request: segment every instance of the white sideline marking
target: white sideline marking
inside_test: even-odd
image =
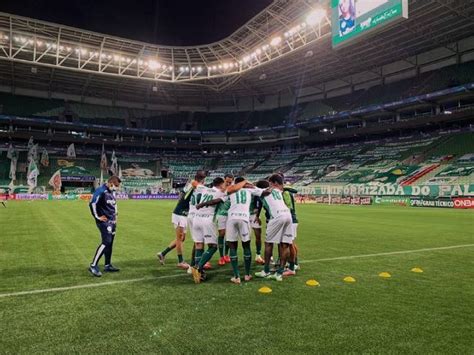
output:
[[[19,296],[36,294],[58,292],[79,289],[100,287],[104,286],[137,282],[179,277],[188,276],[185,272],[180,274],[166,275],[154,277],[144,277],[140,278],[111,281],[96,283],[62,287],[24,291],[0,294],[0,298],[14,297]],[[474,244],[466,244],[462,245],[456,245],[443,247],[427,248],[420,249],[399,251],[378,253],[347,256],[309,260],[302,261],[302,263],[308,263],[328,261],[345,260],[350,259],[383,256],[406,254],[431,251],[446,250],[453,249],[474,247]],[[229,270],[221,270],[225,272]],[[215,272],[220,272],[219,270]]]

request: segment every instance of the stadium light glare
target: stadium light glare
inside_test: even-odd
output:
[[[281,42],[281,37],[277,36],[278,37],[274,37],[271,41],[270,44],[273,46],[278,46]]]
[[[173,66],[170,65],[169,68],[170,71],[173,71]]]
[[[198,66],[197,69],[198,72],[202,72],[202,67],[200,66]]]
[[[9,38],[9,36],[5,35],[4,38],[6,40],[10,39]]]
[[[215,65],[213,65],[212,68],[212,70],[217,70],[217,66]]]
[[[257,48],[259,49],[256,49],[255,53],[258,55],[262,54],[261,53],[261,49]]]
[[[187,71],[188,73],[190,69],[187,65],[185,68],[186,73]]]
[[[326,15],[326,11],[323,9],[315,9],[317,10],[313,10],[311,13],[310,12],[306,18],[306,24],[310,26],[314,26],[320,24],[323,19]]]
[[[87,51],[86,49],[80,49],[81,54],[84,55],[88,52]],[[49,42],[48,45],[49,46],[50,46]]]
[[[72,50],[72,48],[70,47],[66,47],[66,51],[69,52],[73,51]]]
[[[39,40],[36,42],[36,43],[38,47],[41,47],[43,44],[43,42]]]
[[[150,60],[148,63],[149,68],[153,70],[156,70],[158,68],[159,64],[158,62],[154,60]]]

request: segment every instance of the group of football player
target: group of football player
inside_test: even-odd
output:
[[[210,184],[205,184],[206,176],[205,171],[197,171],[195,178],[184,187],[177,204],[172,214],[172,221],[176,234],[172,242],[162,251],[156,255],[163,266],[167,253],[176,248],[178,260],[177,266],[192,275],[195,283],[199,283],[207,279],[206,271],[212,268],[210,261],[216,252],[219,251],[219,267],[231,263],[233,276],[229,281],[239,285],[242,280],[239,268],[238,255],[238,243],[242,244],[244,263],[244,281],[252,280],[251,269],[252,260],[251,243],[252,229],[255,236],[256,255],[255,260],[256,264],[263,265],[263,270],[255,273],[256,277],[282,281],[283,277],[295,275],[299,268],[296,241],[298,223],[296,213],[294,195],[297,191],[285,185],[283,173],[272,174],[268,179],[258,181],[254,184],[241,177],[234,178],[231,174],[214,178]],[[183,246],[188,228],[193,241],[192,257],[189,264],[183,258]],[[263,209],[266,222],[264,249],[264,256],[262,259],[262,232],[261,213]],[[274,259],[274,248],[276,244],[277,248]]]

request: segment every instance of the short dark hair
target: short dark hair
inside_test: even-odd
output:
[[[224,179],[220,177],[216,177],[213,181],[213,183],[212,183],[214,187],[220,186],[220,185],[224,183]]]
[[[224,179],[230,178],[234,179],[234,175],[230,173],[226,173],[228,174],[225,174]]]
[[[234,182],[237,184],[238,183],[245,181],[245,178],[240,176],[236,178]]]
[[[258,188],[265,189],[269,187],[269,182],[265,180],[261,180],[257,182],[256,185]]]
[[[119,177],[114,175],[114,176],[109,177],[108,182],[109,183],[113,183],[114,185],[118,183],[119,185],[122,182],[120,178]]]
[[[277,174],[273,174],[269,179],[269,182],[276,184],[283,185],[283,179],[281,175]]]
[[[203,182],[205,180],[206,176],[206,172],[203,170],[199,170],[196,172],[195,179],[195,180],[199,182]]]

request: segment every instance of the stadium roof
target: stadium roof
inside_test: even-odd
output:
[[[474,3],[470,1],[435,1],[409,0],[409,19],[392,28],[337,50],[332,49],[329,18],[318,12],[318,22],[305,26],[308,15],[320,10],[313,2],[306,0],[276,0],[226,39],[206,45],[191,47],[176,47],[152,45],[8,14],[0,13],[0,90],[36,96],[57,97],[94,103],[144,106],[165,110],[230,110],[254,108],[263,104],[269,107],[289,105],[295,102],[296,97],[322,97],[334,89],[349,88],[383,78],[396,72],[418,71],[421,65],[429,63],[431,59],[416,56],[434,49],[441,49],[458,61],[462,61],[461,54],[468,50],[470,55],[465,60],[472,60],[472,47],[464,48],[458,41],[474,36]],[[397,61],[402,63],[388,70],[386,66]],[[329,14],[327,0],[322,7]],[[290,32],[296,32],[293,36],[285,37]]]

